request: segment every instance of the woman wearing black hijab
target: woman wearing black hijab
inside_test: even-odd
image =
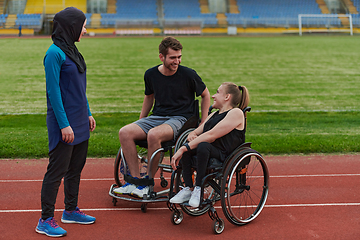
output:
[[[47,111],[47,123],[49,143],[49,163],[43,181],[41,193],[41,197],[42,215],[35,230],[39,233],[54,237],[66,236],[67,232],[59,226],[54,218],[54,210],[58,191],[62,178],[64,178],[65,208],[61,221],[64,223],[71,223],[90,224],[95,222],[95,218],[85,214],[79,210],[77,205],[81,171],[85,165],[90,134],[96,127],[96,123],[91,114],[86,95],[86,65],[83,57],[75,45],[86,32],[86,18],[83,12],[73,7],[69,7],[61,11],[54,16],[52,37],[53,43],[49,48],[44,58],[44,62],[46,81]]]

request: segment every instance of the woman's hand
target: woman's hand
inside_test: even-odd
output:
[[[91,116],[89,116],[89,129],[91,132],[95,130],[94,129],[96,128],[96,123],[95,119]]]
[[[185,146],[182,146],[173,156],[171,160],[171,165],[174,170],[176,170],[177,165],[178,167],[179,162],[182,157],[183,153],[187,150]]]
[[[69,127],[66,127],[62,129],[61,130],[62,136],[62,140],[66,143],[72,143],[74,140],[74,133],[71,127],[72,126],[67,126]]]

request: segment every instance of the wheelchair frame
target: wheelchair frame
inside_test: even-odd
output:
[[[171,160],[174,153],[185,143],[187,139],[187,135],[197,127],[199,123],[199,103],[197,99],[194,102],[194,115],[188,119],[179,132],[179,136],[177,137],[176,141],[168,141],[161,144],[162,146],[153,153],[149,161],[145,158],[148,156],[140,156],[138,153],[139,164],[144,165],[151,166],[155,156],[160,152],[160,159],[157,167],[161,169],[160,170],[161,187],[165,188],[169,185],[167,181],[162,174],[165,172],[172,173],[173,170],[170,164],[164,164],[162,163],[165,153],[169,152]],[[169,188],[162,191],[154,192],[154,186],[149,185],[150,189],[149,194],[142,197],[144,198],[139,198],[128,194],[126,195],[117,194],[113,192],[114,188],[123,186],[124,177],[125,173],[129,174],[129,173],[123,153],[121,146],[115,159],[114,168],[114,177],[116,183],[111,185],[109,192],[109,194],[112,198],[113,205],[116,206],[118,199],[128,201],[138,202],[142,203],[141,208],[143,212],[147,212],[147,203],[155,202],[168,201],[169,192],[170,190]],[[136,141],[135,144],[142,148],[147,149],[147,143],[146,139],[141,141]]]
[[[113,198],[113,205],[116,207],[117,199],[142,203],[141,208],[142,212],[146,212],[147,207],[147,203],[164,201],[168,201],[169,188],[159,192],[154,192],[153,187],[154,186],[150,186],[150,195],[145,196],[141,199],[131,195],[119,195],[113,192],[114,188],[124,185],[121,183],[122,179],[120,179],[119,175],[123,175],[128,170],[126,164],[121,147],[120,148],[116,157],[114,167],[114,173],[116,184],[112,184],[109,191],[109,195]],[[164,153],[169,151],[170,155],[170,160],[173,154],[173,148],[175,153],[183,144],[186,140],[187,134],[195,129],[193,128],[189,128],[182,133],[176,141],[175,145],[171,145],[165,144],[160,148],[155,151],[152,155],[149,163],[144,157],[138,156],[138,157],[143,163],[141,164],[151,164],[156,154],[160,152],[160,161],[157,167],[161,169],[160,170],[161,187],[165,188],[169,185],[167,181],[162,174],[165,172],[172,173],[173,171],[171,165],[161,163],[164,157]]]
[[[228,221],[235,225],[241,226],[254,220],[260,213],[265,205],[267,199],[269,187],[269,172],[266,163],[261,154],[251,148],[251,143],[244,143],[232,152],[223,163],[213,158],[209,160],[210,164],[207,169],[207,175],[203,178],[201,188],[201,202],[199,208],[193,208],[187,203],[179,204],[181,210],[174,204],[167,202],[168,208],[172,211],[171,220],[173,224],[177,225],[181,223],[183,219],[183,212],[192,216],[199,216],[208,212],[209,216],[213,221],[213,231],[216,235],[222,233],[225,225],[224,220],[219,217],[214,206],[217,201],[221,201],[221,207],[224,214]],[[184,184],[182,180],[181,167],[178,167],[172,174],[170,188],[169,199],[175,195],[182,188]],[[245,119],[245,128],[246,126],[246,113],[252,109],[249,107],[244,109]]]

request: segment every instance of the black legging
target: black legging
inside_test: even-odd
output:
[[[208,163],[210,158],[216,158],[222,161],[225,159],[221,151],[215,147],[210,143],[205,142],[201,142],[196,149],[193,149],[184,153],[181,160],[181,164],[183,169],[183,177],[185,184],[185,186],[189,187],[193,187],[192,172],[191,168],[195,165],[197,172],[195,186],[201,186],[201,181],[205,176]],[[196,159],[195,163],[192,157],[196,155]]]

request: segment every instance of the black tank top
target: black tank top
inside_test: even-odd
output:
[[[245,142],[245,129],[243,130],[233,129],[232,131],[225,135],[217,139],[212,143],[211,142],[212,145],[220,150],[227,156],[231,153],[240,145]],[[225,118],[225,117],[230,110],[219,114],[219,111],[215,112],[213,116],[205,123],[204,127],[203,132],[206,132],[213,128],[215,125]]]

